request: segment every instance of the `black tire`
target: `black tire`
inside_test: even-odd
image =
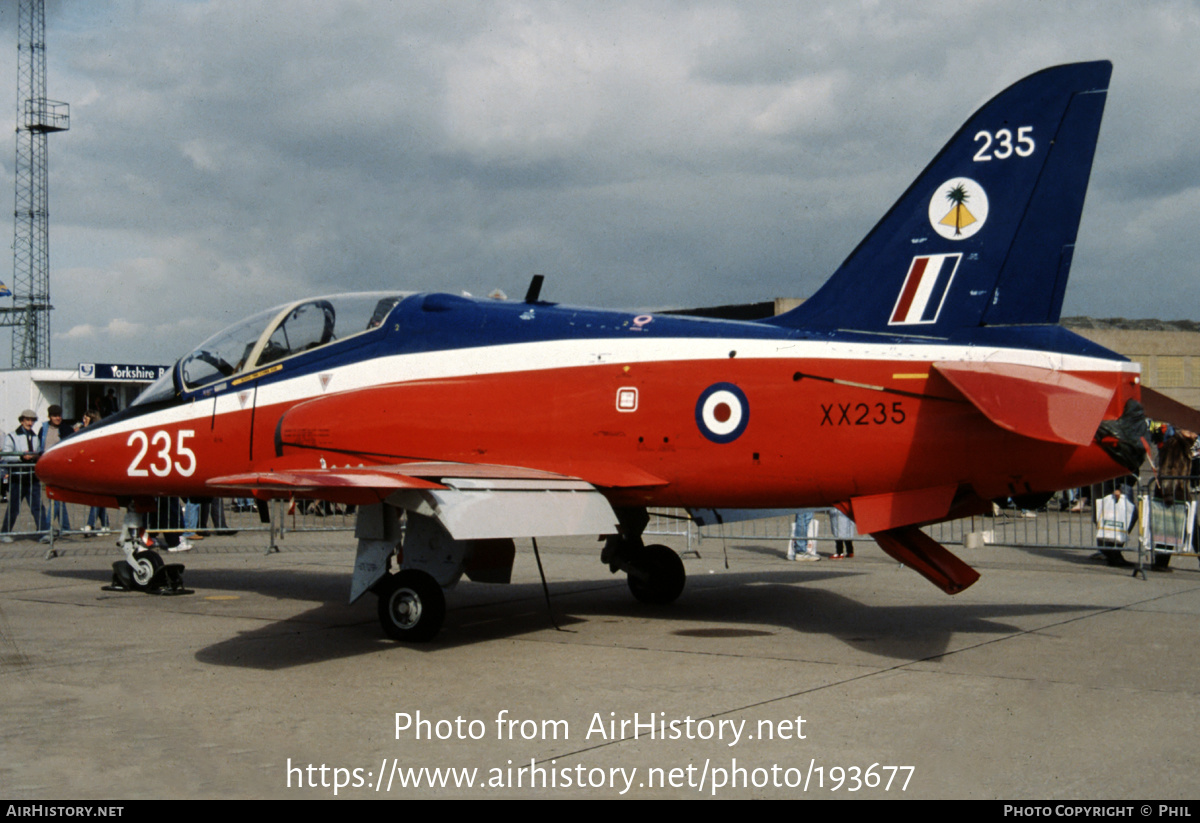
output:
[[[378,597],[378,615],[384,633],[392,639],[404,642],[426,642],[435,637],[442,627],[445,615],[445,599],[443,591],[430,574],[418,570],[404,570],[397,574],[384,577],[375,587]]]
[[[642,548],[634,560],[630,563],[635,569],[628,574],[627,582],[631,592],[640,602],[652,605],[665,605],[674,602],[683,591],[686,580],[686,572],[680,556],[668,547],[656,543]]]
[[[148,591],[150,582],[153,578],[164,565],[162,558],[156,551],[145,550],[134,553],[133,557],[136,564],[131,566],[131,580],[134,590],[141,591]]]

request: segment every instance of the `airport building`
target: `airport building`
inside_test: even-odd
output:
[[[62,406],[65,420],[77,422],[88,408],[99,408],[101,399],[112,389],[119,409],[126,408],[142,390],[171,367],[161,365],[81,363],[74,369],[46,368],[42,369],[0,370],[0,430],[11,431],[17,426],[21,411],[28,408],[34,410],[42,422],[47,418],[46,409],[53,404]]]

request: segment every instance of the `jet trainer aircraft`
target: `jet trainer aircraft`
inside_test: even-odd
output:
[[[126,409],[47,450],[36,469],[55,499],[126,508],[125,563],[134,587],[151,586],[163,562],[132,539],[141,515],[157,497],[221,495],[311,498],[359,505],[352,600],[373,590],[385,633],[399,640],[428,640],[442,627],[444,591],[461,578],[508,582],[517,537],[592,535],[606,537],[601,557],[642,602],[671,603],[685,587],[684,565],[671,549],[642,542],[648,506],[727,509],[836,506],[891,554],[952,595],[972,584],[979,574],[919,530],[921,525],[987,511],[995,498],[1033,499],[1121,475],[1141,465],[1144,427],[1137,365],[1057,326],[1111,71],[1109,62],[1050,67],[1007,88],[972,116],[816,294],[792,312],[758,323],[565,307],[540,300],[538,280],[522,303],[475,299],[447,294],[390,292],[305,299],[255,315],[201,344]]]

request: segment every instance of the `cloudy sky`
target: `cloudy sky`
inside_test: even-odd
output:
[[[371,0],[88,0],[47,0],[48,97],[71,103],[71,130],[50,137],[53,362],[170,362],[209,334],[256,310],[311,293],[391,288],[523,294],[531,272],[547,274],[546,299],[616,308],[701,305],[810,295],[978,104],[1029,72],[1057,63],[1108,58],[1115,68],[1064,314],[1200,319],[1196,262],[1200,257],[1200,6],[1183,0],[1132,4],[951,0],[947,2],[435,2]],[[16,0],[0,4],[0,98],[16,106]],[[0,147],[4,191],[12,192],[15,143]],[[11,284],[11,259],[0,260],[0,279]],[[0,365],[8,365],[8,335],[0,339]]]

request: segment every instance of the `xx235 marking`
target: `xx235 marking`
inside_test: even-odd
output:
[[[190,477],[197,468],[196,454],[184,444],[187,439],[194,437],[195,432],[191,430],[181,430],[177,432],[177,439],[174,444],[174,455],[172,455],[172,439],[170,433],[164,430],[155,431],[151,437],[141,430],[136,430],[131,433],[127,441],[127,447],[139,444],[139,449],[127,469],[127,477],[147,477],[152,473],[158,477],[165,477],[174,472],[185,477]],[[145,469],[141,464],[153,447],[156,451]],[[185,462],[173,457],[182,458]]]
[[[820,425],[854,425],[861,426],[872,425],[901,424],[907,419],[901,401],[894,401],[889,408],[885,402],[867,403],[847,403],[821,404],[823,417]]]

